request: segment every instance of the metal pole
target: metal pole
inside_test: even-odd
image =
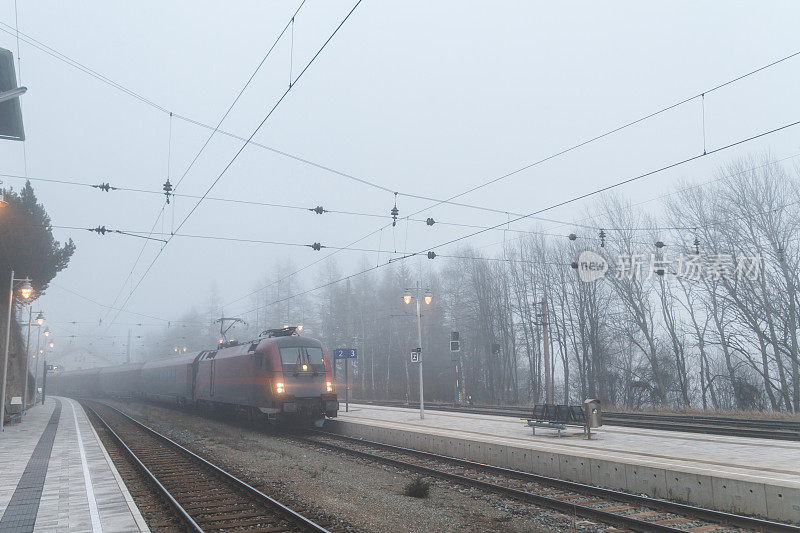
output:
[[[553,395],[553,390],[550,355],[549,348],[549,342],[547,310],[547,300],[545,296],[542,301],[542,313],[543,335],[543,348],[545,372],[546,403],[551,404],[554,402]]]
[[[349,412],[349,351],[345,360],[345,368],[346,392],[345,397],[346,401],[346,412]]]
[[[8,312],[6,328],[6,333],[4,355],[4,361],[2,383],[2,391],[0,394],[0,431],[4,431],[5,404],[6,392],[7,371],[9,350],[10,330],[11,314],[12,310],[13,296],[14,271],[12,269],[10,278]]]
[[[43,378],[42,405],[44,405],[45,400],[46,388],[46,384],[47,366],[46,359],[44,359],[43,364]]]
[[[29,348],[30,346],[31,323],[32,319],[32,302],[29,305],[29,311],[28,330],[27,334],[26,355],[24,394],[23,399],[23,415],[25,415],[27,411],[28,393],[28,380],[30,352]]]
[[[418,324],[418,347],[420,348],[419,359],[419,383],[420,405],[420,419],[424,419],[424,403],[423,380],[423,357],[422,352],[421,329],[421,320],[420,297],[420,289],[419,282],[417,282],[416,290],[417,288],[416,300]]]
[[[36,358],[36,362],[34,375],[35,379],[35,399],[38,394],[38,372],[39,360],[41,357],[40,347],[41,329],[41,325],[38,325],[37,339]]]

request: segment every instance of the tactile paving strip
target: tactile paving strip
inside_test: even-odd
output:
[[[62,408],[61,401],[56,399],[56,405],[51,417],[42,434],[31,456],[8,505],[0,521],[0,530],[6,533],[29,532],[33,530],[38,511],[45,479]]]

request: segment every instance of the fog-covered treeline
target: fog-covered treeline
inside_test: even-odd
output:
[[[621,196],[605,196],[572,228],[506,233],[504,250],[493,256],[465,246],[445,258],[402,261],[334,284],[346,274],[330,260],[305,287],[290,275],[295,266],[282,263],[256,285],[264,288],[249,297],[254,310],[243,315],[250,325],[234,330],[239,337],[255,336],[265,325],[304,324],[306,334],[319,337],[330,347],[358,347],[360,357],[351,367],[354,395],[365,399],[417,397],[417,369],[408,354],[417,343],[415,305],[403,305],[402,294],[418,280],[433,293],[433,304],[422,308],[426,398],[450,401],[454,399],[454,367],[448,345],[451,330],[460,331],[466,391],[477,402],[531,403],[544,401],[543,327],[548,326],[556,402],[575,404],[588,397],[598,397],[610,404],[633,409],[656,407],[798,411],[800,398],[797,326],[800,249],[797,228],[800,217],[798,169],[789,169],[764,157],[735,161],[718,171],[717,180],[701,185],[682,185],[660,200],[632,206]],[[221,314],[218,301],[212,303],[215,315],[196,313],[182,327],[173,327],[161,346],[182,346],[197,338],[214,343],[219,329],[208,322]],[[605,258],[609,268],[602,280],[582,282],[572,264],[587,249]],[[295,293],[329,283],[325,288],[292,298]],[[541,316],[543,299],[547,300],[547,316]]]

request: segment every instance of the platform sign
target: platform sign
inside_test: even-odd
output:
[[[334,359],[353,359],[357,358],[357,349],[351,348],[339,348],[334,350]]]
[[[345,398],[346,412],[349,412],[349,359],[357,359],[357,349],[351,348],[338,348],[334,350],[334,359],[345,359]],[[334,366],[334,372],[335,370],[335,365]]]
[[[414,363],[418,363],[420,362],[421,354],[421,348],[415,348],[411,350],[411,362]]]

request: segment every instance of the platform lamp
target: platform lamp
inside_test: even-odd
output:
[[[424,297],[422,295],[419,281],[414,289],[407,289],[402,299],[405,304],[410,304],[412,300],[416,300],[416,306],[418,329],[418,346],[416,350],[418,357],[419,373],[420,419],[424,419],[424,404],[422,354],[421,327],[421,306],[420,301],[424,298],[425,305],[430,305],[432,301],[433,297],[432,293],[430,289],[426,289]],[[412,295],[412,291],[415,291],[415,295]]]
[[[2,390],[0,393],[0,431],[4,431],[5,403],[6,393],[8,361],[10,338],[11,315],[13,311],[13,302],[15,286],[15,282],[21,283],[19,290],[23,300],[28,300],[34,292],[29,278],[19,279],[14,278],[14,272],[12,269],[10,277],[8,313],[5,336],[4,360],[2,382]]]

